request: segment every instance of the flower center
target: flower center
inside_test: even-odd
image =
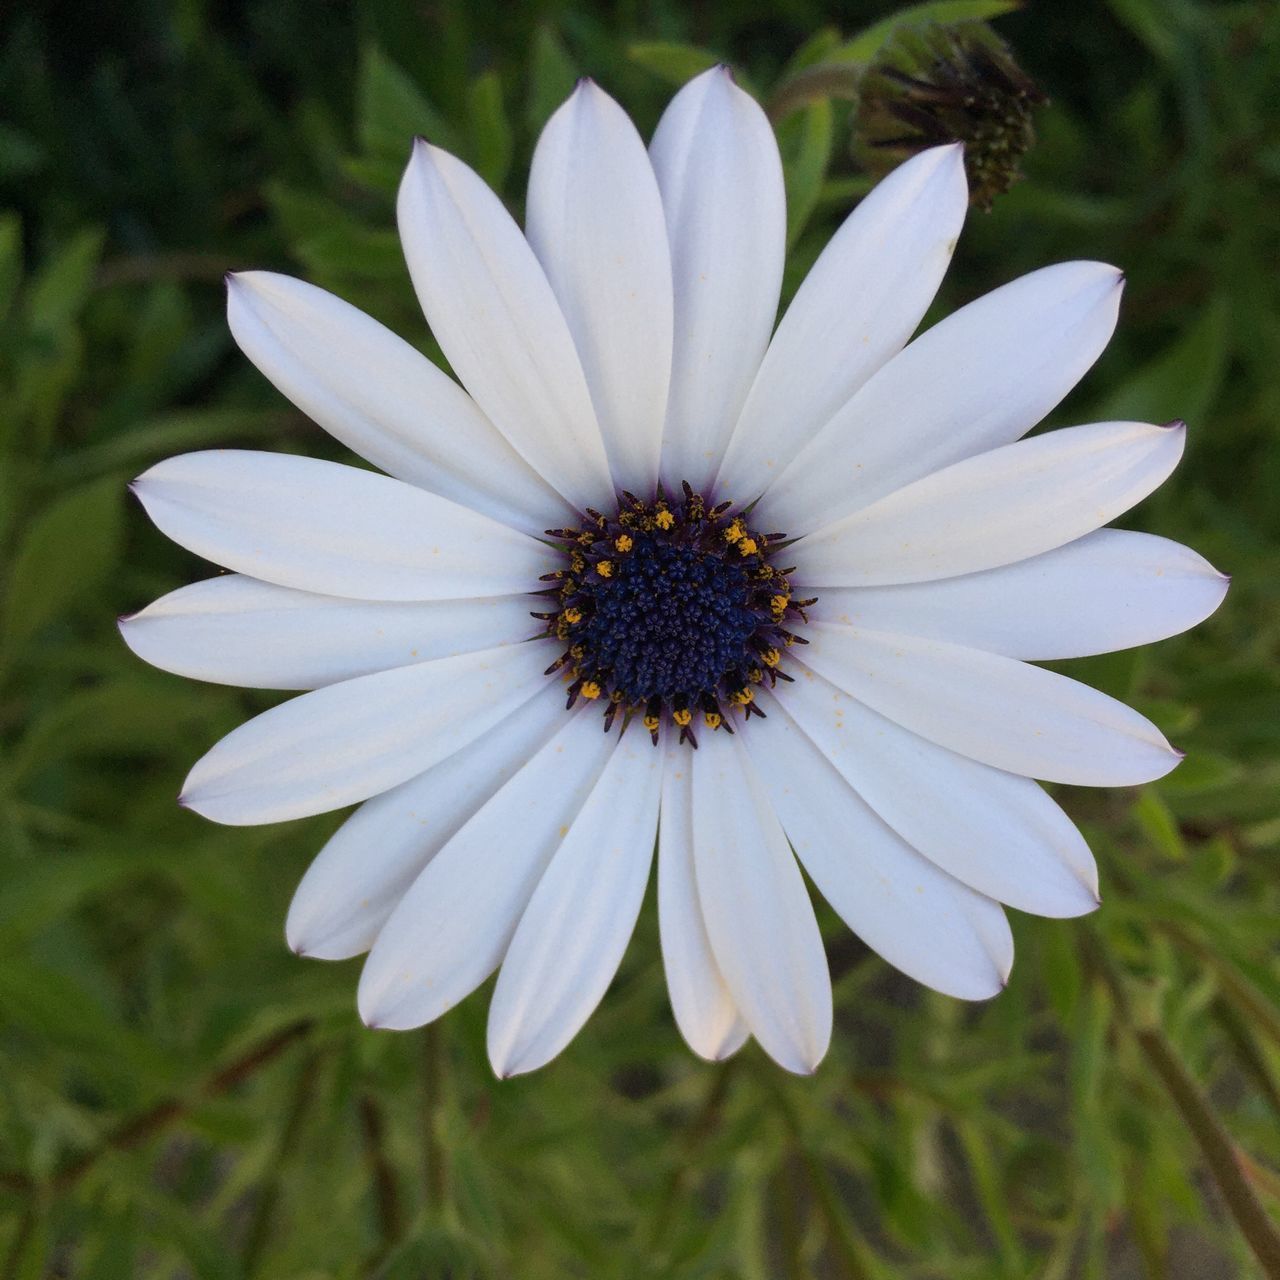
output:
[[[771,564],[771,555],[785,535],[754,532],[729,501],[712,507],[686,484],[682,501],[669,501],[660,490],[651,503],[626,493],[612,517],[590,509],[579,527],[546,531],[562,546],[567,566],[545,576],[556,610],[533,615],[547,622],[547,634],[567,643],[567,650],[547,672],[565,672],[570,708],[580,698],[603,701],[606,732],[620,713],[638,715],[656,745],[665,721],[679,729],[680,740],[696,747],[695,714],[710,728],[733,732],[728,710],[738,708],[744,719],[763,714],[755,703],[755,685],[792,679],[778,668],[785,647],[806,641],[788,628],[814,601],[793,599],[788,569]]]

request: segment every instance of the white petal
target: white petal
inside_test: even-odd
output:
[[[1166,775],[1182,758],[1150,721],[1116,700],[1067,677],[1008,658],[941,642],[816,622],[807,628],[803,662],[847,693],[906,728],[953,751],[1009,772],[1050,781],[1089,786],[1135,785]]]
[[[736,1051],[749,1035],[715,960],[698,899],[694,865],[692,803],[692,758],[688,747],[669,740],[664,745],[665,756],[658,852],[657,896],[663,962],[672,1009],[679,1029],[692,1050],[707,1060],[722,1060]]]
[[[565,724],[563,689],[549,680],[545,688],[471,744],[450,755],[420,775],[364,803],[332,836],[311,864],[294,894],[286,924],[286,936],[293,951],[318,959],[344,959],[368,951],[389,916],[426,865],[473,814],[518,772]]]
[[[1021,910],[1052,917],[1075,917],[1094,910],[1098,904],[1096,864],[1082,836],[1056,803],[1031,779],[992,768],[920,738],[839,691],[827,681],[802,667],[779,700],[762,693],[760,703],[770,718],[781,700],[788,715],[878,816],[913,847],[945,871],[981,893]]]
[[[397,480],[370,472],[317,459],[254,451],[216,450],[179,455],[155,465],[131,485],[154,523],[175,542],[213,562],[260,579],[301,590],[368,600],[435,600],[527,592],[540,575],[555,567],[555,555],[546,545],[478,513]]]
[[[670,395],[663,444],[663,476],[668,489],[677,493],[683,480],[702,490],[710,484],[769,340],[777,309],[785,249],[785,197],[781,164],[773,132],[761,108],[734,84],[728,69],[717,66],[694,79],[676,94],[659,122],[650,151],[665,209],[674,278],[674,350]]]
[[[377,795],[422,772],[483,734],[546,685],[543,672],[558,654],[555,643],[541,640],[374,673],[301,695],[250,720],[217,743],[192,769],[183,788],[182,802],[212,820],[233,825],[268,823],[329,811]]]
[[[499,966],[522,913],[543,872],[591,793],[618,740],[602,732],[599,711],[583,706],[567,716],[561,730],[516,773],[441,849],[411,886],[379,934],[363,970],[357,995],[361,1017],[371,1026],[404,1030],[432,1021],[472,991]]]
[[[582,81],[572,97],[551,118],[538,141],[531,167],[526,221],[528,239],[546,272],[576,343],[617,488],[649,494],[656,486],[671,365],[673,311],[671,266],[662,202],[644,143],[622,108],[592,81]]]
[[[357,309],[321,289],[283,275],[256,271],[228,276],[228,322],[239,346],[274,385],[308,416],[357,453],[391,475],[535,534],[558,522],[566,509],[559,498],[512,449],[461,388],[406,342]]]
[[[593,790],[552,859],[519,922],[502,965],[489,1012],[488,1054],[495,1073],[504,1078],[536,1069],[552,1059],[569,1043],[599,1002],[618,968],[641,907],[653,853],[661,786],[661,755],[643,735],[634,730],[619,743]]]
[[[485,182],[461,161],[419,139],[399,190],[398,223],[410,274],[427,319],[448,361],[475,400],[517,452],[576,508],[605,503],[613,492],[606,456],[585,379],[568,326],[540,264],[515,222]]]
[[[833,521],[925,475],[960,460],[1018,439],[1061,401],[1102,352],[1115,326],[1123,278],[1115,268],[1092,262],[1072,262],[1034,272],[988,294],[929,329],[880,370],[822,430],[768,490],[760,513],[769,526],[792,531]]]
[[[1223,599],[1230,580],[1190,549],[1154,535],[1102,528],[1061,547],[1020,562],[962,576],[923,583],[824,590],[807,614],[815,620],[936,639],[1028,660],[1064,659],[1107,652],[1149,643],[1188,630],[1213,612]]]
[[[967,193],[962,146],[955,144],[925,151],[894,170],[859,203],[818,258],[778,326],[729,445],[716,483],[716,493],[745,501],[756,497],[766,485],[888,359],[901,349],[921,321],[947,268],[966,213]]]
[[[803,879],[759,777],[736,736],[707,731],[693,756],[693,817],[696,881],[707,931],[718,966],[748,1027],[767,1053],[788,1071],[812,1073],[828,1050],[832,1016],[831,988],[823,945]]]
[[[154,666],[191,678],[252,688],[306,690],[386,669],[527,640],[543,629],[529,612],[540,607],[537,597],[512,595],[474,599],[419,602],[358,601],[290,589],[238,574],[229,574],[182,587],[119,622],[122,634],[132,651]]]
[[[795,547],[798,577],[816,586],[851,587],[927,581],[971,573],[1019,561],[1073,541],[1119,515],[1156,489],[1176,466],[1185,445],[1185,426],[1179,423],[1164,427],[1135,423],[1102,423],[1051,432],[962,461],[912,484],[799,541]]]
[[[1013,941],[1000,906],[958,882],[910,847],[859,798],[825,757],[786,714],[780,699],[769,700],[768,719],[753,721],[747,745],[795,851],[817,887],[840,917],[867,945],[908,976],[946,994],[966,1000],[986,999],[998,993],[1007,981],[1013,959]]]

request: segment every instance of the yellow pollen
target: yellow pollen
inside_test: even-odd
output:
[[[673,710],[672,717],[675,724],[681,727],[685,727],[691,723],[692,717],[692,712],[686,708]]]
[[[759,667],[752,667],[748,673],[748,679],[753,683],[761,683],[763,679],[763,670]]]
[[[731,695],[733,703],[744,706],[750,704],[754,699],[754,691],[749,688],[742,688]]]
[[[663,509],[657,512],[654,518],[655,522],[659,528],[665,531],[670,529],[675,524],[675,517],[669,510]]]
[[[789,604],[790,597],[786,594],[777,594],[771,597],[770,604],[773,612],[779,614],[785,612]]]
[[[779,650],[775,648],[770,648],[761,655],[761,659],[765,665],[771,668],[776,667],[779,663],[781,658],[781,654]]]
[[[623,553],[629,551],[633,545],[633,539],[628,534],[622,534],[616,539],[614,544],[617,551]]]
[[[709,728],[713,730],[718,728],[722,722],[722,717],[720,713],[715,711],[706,711],[704,715],[705,722]]]
[[[599,697],[602,691],[600,684],[593,680],[588,680],[583,683],[579,691],[581,696],[589,700],[593,700]]]
[[[613,575],[613,566],[611,562],[607,560],[600,560],[595,567],[596,571],[599,576],[606,579]]]
[[[731,523],[725,530],[724,536],[728,542],[733,543],[740,541],[746,534],[745,527],[740,519],[734,519]]]
[[[563,610],[563,620],[570,625],[574,625],[578,623],[582,620],[582,615],[580,610],[574,607]]]
[[[756,553],[758,549],[757,543],[751,537],[744,537],[736,543],[740,554],[745,557]]]
[[[660,720],[658,716],[654,715],[645,715],[643,718],[643,725],[649,732],[653,733],[659,728]]]
[[[576,644],[570,648],[570,656],[579,662],[585,655],[585,646],[581,644]]]

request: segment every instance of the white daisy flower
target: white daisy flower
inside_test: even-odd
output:
[[[367,952],[357,1000],[370,1026],[408,1029],[432,1021],[498,971],[489,1017],[489,1056],[500,1076],[532,1070],[561,1052],[604,995],[635,926],[656,845],[661,944],[675,1020],[695,1053],[719,1060],[752,1036],[785,1069],[812,1072],[828,1048],[833,1006],[826,957],[801,867],[857,936],[912,978],[961,999],[986,999],[1006,984],[1014,952],[1002,905],[1060,918],[1097,905],[1095,861],[1072,823],[1034,780],[1125,787],[1164,775],[1180,757],[1151,722],[1106,695],[1029,663],[1145,644],[1193,626],[1221,602],[1227,581],[1194,552],[1155,536],[1102,529],[1168,477],[1183,449],[1183,427],[1107,421],[1022,439],[1095,362],[1115,326],[1122,275],[1092,261],[1054,265],[996,289],[910,341],[938,287],[965,217],[966,183],[959,147],[928,150],[891,174],[848,216],[773,331],[785,253],[784,183],[775,137],[758,105],[717,68],[677,93],[647,149],[620,106],[586,82],[548,123],[533,158],[524,234],[477,175],[458,159],[420,141],[399,190],[398,220],[413,285],[459,385],[372,319],[311,285],[261,271],[230,278],[229,324],[244,353],[304,412],[383,473],[294,456],[225,449],[161,462],[133,486],[155,524],[177,542],[232,572],[176,591],[121,624],[131,648],[158,667],[208,681],[305,692],[231,732],[193,767],[181,801],[218,823],[263,824],[361,804],[321,851],[295,894],[286,935],[299,954],[335,959]]]

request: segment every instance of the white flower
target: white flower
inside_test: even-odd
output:
[[[961,999],[989,998],[1007,982],[1013,945],[1001,904],[1048,916],[1077,916],[1097,905],[1095,862],[1073,824],[1032,779],[1108,787],[1159,778],[1180,758],[1153,724],[1113,699],[1028,662],[1099,653],[1179,633],[1218,606],[1226,580],[1192,551],[1152,535],[1101,529],[1166,479],[1183,449],[1183,428],[1111,421],[1020,440],[1093,364],[1115,327],[1122,276],[1109,266],[1079,261],[1040,270],[982,297],[907,344],[935,293],[962,225],[967,193],[959,148],[929,150],[892,173],[846,219],[773,333],[783,267],[785,212],[779,152],[763,113],[720,69],[690,82],[669,105],[648,151],[618,104],[586,82],[548,123],[532,164],[525,235],[478,177],[456,158],[420,142],[401,185],[398,224],[425,316],[465,391],[404,342],[341,301],[295,279],[254,271],[230,279],[229,324],[246,355],[307,414],[385,474],[294,456],[215,450],[161,462],[134,485],[152,520],[174,540],[233,572],[174,592],[122,624],[127,642],[150,663],[203,680],[306,692],[231,732],[190,771],[182,802],[219,823],[263,824],[364,802],[325,846],[296,892],[286,931],[297,952],[330,959],[368,952],[358,994],[370,1025],[405,1029],[435,1019],[500,969],[489,1015],[489,1057],[501,1076],[531,1070],[558,1054],[585,1021],[615,974],[640,908],[656,838],[661,943],[676,1022],[697,1054],[721,1059],[751,1035],[786,1069],[813,1071],[828,1046],[833,1008],[826,959],[800,866],[862,940],[914,979]]]

